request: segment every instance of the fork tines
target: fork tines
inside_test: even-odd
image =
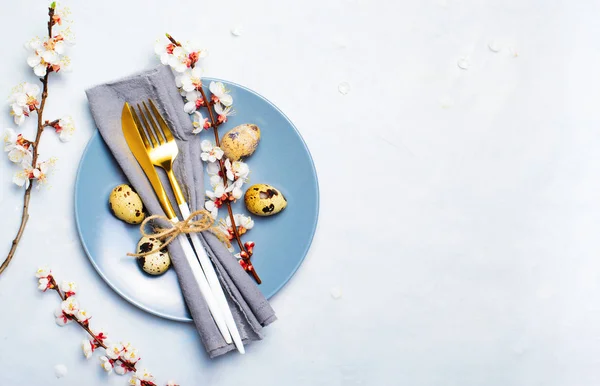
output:
[[[166,122],[160,113],[155,103],[150,99],[148,99],[149,108],[145,101],[136,104],[138,111],[137,113],[132,106],[132,115],[137,125],[141,128],[140,133],[146,147],[149,148],[154,148],[175,140],[170,129]]]

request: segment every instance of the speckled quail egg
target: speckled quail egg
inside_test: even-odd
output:
[[[171,261],[169,253],[167,249],[163,247],[162,241],[151,237],[142,237],[138,243],[137,248],[137,253],[144,253],[154,251],[154,252],[142,257],[138,257],[137,260],[139,265],[146,273],[157,276],[162,274],[168,270],[171,265]]]
[[[111,192],[109,200],[109,206],[114,215],[121,220],[130,224],[139,224],[144,220],[145,216],[143,204],[139,195],[128,185],[124,184],[116,187]]]
[[[245,204],[248,210],[252,213],[259,216],[270,216],[278,213],[287,207],[287,200],[279,190],[268,184],[256,184],[249,187],[245,194]]]
[[[261,135],[259,127],[254,124],[242,124],[227,132],[223,137],[221,141],[221,148],[224,152],[225,156],[232,161],[236,161],[249,156],[255,151],[258,145]]]

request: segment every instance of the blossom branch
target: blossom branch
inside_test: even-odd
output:
[[[23,200],[22,212],[20,225],[17,233],[12,242],[8,255],[0,266],[0,274],[2,274],[14,257],[19,243],[24,233],[29,217],[29,207],[31,192],[33,185],[29,184],[25,190]],[[48,86],[49,72],[41,79],[43,90],[39,108],[36,106],[36,111],[38,115],[37,130],[35,140],[33,143],[33,148],[32,165],[37,165],[39,143],[40,143],[42,133],[44,128],[43,121],[43,112],[48,94]],[[52,4],[49,8],[48,34],[50,39],[52,37],[53,18],[55,10],[54,7],[55,3]]]
[[[244,269],[250,273],[258,284],[261,284],[262,282],[250,260],[252,255],[252,250],[246,248],[246,247],[242,242],[235,219],[231,205],[231,199],[228,199],[225,203],[231,223],[234,237],[240,249],[240,256],[245,264],[243,265]],[[218,130],[218,126],[222,123],[215,120],[214,114],[211,107],[215,104],[209,103],[206,106],[208,111],[215,139],[215,143],[217,147],[220,147],[220,142]],[[218,161],[224,186],[227,187],[228,182],[223,159],[219,159]],[[200,92],[204,100],[209,101],[204,90],[201,86],[200,88]]]
[[[46,181],[47,173],[56,160],[52,159],[39,163],[39,148],[43,131],[47,127],[53,127],[60,136],[61,141],[68,141],[74,130],[74,126],[70,117],[52,121],[44,120],[43,113],[48,98],[50,73],[69,67],[70,61],[64,54],[65,46],[70,39],[70,32],[68,28],[56,31],[52,28],[57,25],[62,25],[68,12],[65,8],[58,12],[56,2],[52,2],[48,8],[47,39],[34,38],[26,44],[34,52],[27,58],[27,62],[41,82],[41,96],[39,99],[40,87],[35,84],[25,83],[16,87],[9,100],[11,104],[11,112],[17,125],[21,125],[34,111],[37,115],[37,127],[34,141],[23,138],[21,134],[17,135],[12,129],[7,129],[4,138],[5,145],[4,150],[8,152],[9,159],[13,162],[21,164],[22,170],[17,172],[13,180],[18,186],[25,187],[23,194],[23,204],[19,228],[12,242],[11,247],[6,257],[0,266],[0,275],[6,269],[14,257],[18,246],[21,240],[30,216],[29,211],[33,180],[37,180],[38,186]]]
[[[140,360],[137,350],[128,343],[113,344],[109,342],[105,333],[101,331],[97,332],[93,331],[90,325],[91,316],[84,310],[79,307],[79,303],[75,297],[77,288],[76,283],[63,281],[59,286],[50,269],[42,267],[35,273],[38,280],[38,289],[44,292],[51,290],[55,291],[61,299],[61,306],[55,314],[57,324],[63,326],[72,322],[78,324],[93,340],[83,340],[82,347],[84,355],[87,359],[91,358],[95,350],[101,348],[105,351],[105,355],[100,357],[100,365],[108,373],[114,372],[120,375],[133,374],[129,384],[143,386],[156,386],[153,376],[146,370],[139,370],[137,366]],[[166,386],[177,386],[174,381],[169,381]]]
[[[210,162],[217,163],[222,182],[218,195],[216,189],[212,196],[214,208],[218,208],[225,204],[227,208],[231,231],[229,240],[235,239],[239,247],[240,265],[251,274],[257,283],[261,285],[261,280],[250,260],[253,252],[254,242],[243,243],[241,239],[241,233],[236,222],[236,217],[233,212],[232,203],[242,195],[240,182],[244,183],[245,177],[241,178],[234,171],[234,164],[228,159],[223,159],[218,130],[219,126],[227,121],[227,116],[233,114],[231,108],[232,98],[225,90],[222,84],[214,90],[211,82],[210,89],[213,98],[208,99],[201,80],[201,69],[195,66],[203,55],[203,51],[190,48],[183,45],[167,33],[166,36],[170,43],[165,46],[157,45],[156,53],[160,55],[162,63],[170,65],[175,72],[182,73],[182,76],[177,78],[178,86],[182,88],[187,101],[184,110],[189,113],[194,113],[197,109],[204,107],[208,110],[210,122],[197,112],[200,118],[197,124],[198,129],[195,133],[204,129],[212,128],[216,147],[211,149],[212,154],[208,155]],[[227,107],[221,106],[222,101]],[[245,165],[246,169],[246,176],[249,171]],[[232,180],[230,186],[228,178]],[[220,156],[215,156],[218,151]],[[212,215],[216,217],[216,212]]]

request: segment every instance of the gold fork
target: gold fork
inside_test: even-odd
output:
[[[150,109],[145,101],[137,105],[142,124],[137,125],[151,162],[155,165],[165,170],[183,218],[190,217],[190,209],[188,205],[173,171],[173,163],[178,154],[178,148],[171,130],[153,102],[149,98],[148,102]],[[197,234],[193,232],[190,237],[198,258],[214,296],[225,319],[225,323],[239,352],[244,353],[243,343],[217,275],[211,262]],[[140,122],[139,114],[134,114],[134,121]]]

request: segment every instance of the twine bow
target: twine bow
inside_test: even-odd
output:
[[[192,213],[184,221],[178,222],[174,222],[163,215],[154,215],[146,218],[140,225],[140,233],[145,237],[158,239],[163,241],[161,249],[166,247],[177,238],[180,234],[186,234],[202,232],[210,229],[214,221],[210,213],[205,210],[199,210]],[[158,227],[153,227],[153,233],[146,232],[146,228],[149,222],[154,220],[163,220],[170,226],[166,228]],[[156,252],[154,249],[150,251],[138,253],[127,253],[128,256],[137,257],[143,257]],[[199,215],[199,219],[195,220],[193,219]]]

